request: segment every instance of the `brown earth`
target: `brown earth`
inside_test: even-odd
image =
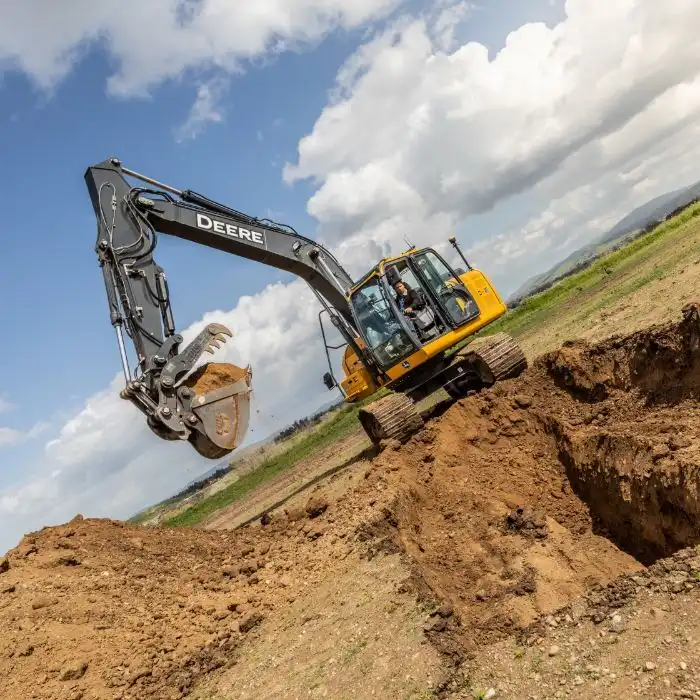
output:
[[[682,551],[700,541],[699,451],[700,335],[695,321],[684,321],[593,344],[575,341],[537,359],[523,376],[447,407],[405,445],[389,443],[377,457],[353,466],[363,474],[341,492],[319,487],[304,506],[273,510],[264,523],[230,531],[142,528],[104,520],[81,520],[28,535],[0,566],[0,697],[62,699],[172,698],[423,697],[473,697],[470,682],[486,676],[484,663],[511,673],[503,657],[483,652],[512,642],[535,645],[547,636],[541,621],[580,600],[588,601],[576,615],[577,624],[596,624],[655,575],[684,569],[674,595],[692,595],[700,584],[696,555]],[[504,679],[489,697],[550,697],[528,676],[516,688]],[[661,566],[660,561],[678,551],[679,563]]]
[[[250,368],[242,368],[236,365],[229,363],[206,363],[198,368],[188,376],[184,383],[198,395],[219,389],[244,379],[250,374]]]

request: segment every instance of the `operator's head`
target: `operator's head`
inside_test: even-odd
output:
[[[397,293],[402,296],[407,295],[408,291],[407,285],[401,280],[399,280],[394,283],[394,288]]]

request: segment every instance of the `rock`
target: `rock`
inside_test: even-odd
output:
[[[586,607],[584,602],[579,600],[575,600],[570,606],[570,613],[572,618],[574,622],[578,622],[583,616],[586,612]]]
[[[424,626],[425,631],[430,632],[441,632],[445,630],[447,626],[447,620],[441,617],[437,617],[429,622]]]
[[[552,645],[548,651],[548,655],[551,657],[557,656],[560,652],[560,648],[556,645]]]
[[[618,614],[613,616],[611,625],[609,627],[609,631],[616,634],[620,634],[628,629],[628,623],[624,621],[620,615]]]
[[[0,574],[5,573],[10,569],[10,564],[9,560],[5,557],[4,557],[0,559]]]
[[[257,612],[253,612],[245,618],[239,623],[239,628],[240,632],[245,634],[261,623],[264,619],[263,615]]]
[[[548,533],[548,529],[545,517],[543,513],[534,511],[528,507],[524,506],[520,506],[510,513],[507,517],[507,525],[508,529],[537,538],[545,538]]]
[[[296,522],[304,518],[306,515],[305,509],[300,507],[296,507],[290,509],[286,511],[287,518],[289,522]]]
[[[683,662],[680,662],[679,666],[682,671],[686,671],[687,669],[687,663]]]
[[[31,656],[34,651],[34,646],[30,644],[24,644],[18,651],[18,655],[21,657],[26,657]]]
[[[315,518],[321,515],[328,509],[328,501],[322,497],[317,495],[318,496],[312,496],[308,501],[305,508],[306,512],[310,518]]]
[[[691,440],[684,436],[680,436],[674,435],[669,439],[668,444],[670,449],[674,451],[688,447],[692,444]]]
[[[518,395],[514,397],[515,404],[520,408],[529,408],[532,404],[530,398],[524,395]]]
[[[490,688],[489,687],[483,697],[487,700],[492,700],[492,699],[497,697],[497,691],[495,688],[491,687]]]
[[[13,593],[16,591],[16,585],[14,584],[7,584],[1,587],[0,588],[0,592],[4,594]]]
[[[83,677],[88,667],[88,663],[85,661],[81,661],[70,664],[63,668],[59,677],[61,681],[77,680]]]
[[[452,616],[454,611],[453,606],[449,603],[445,603],[441,605],[436,614],[443,618],[447,618]]]
[[[391,438],[387,440],[381,440],[379,447],[381,451],[389,450],[397,451],[402,448],[402,444],[398,439]]]
[[[63,555],[55,558],[53,562],[53,566],[78,566],[81,562],[73,555]]]
[[[272,521],[272,517],[267,511],[261,516],[260,521],[261,526],[265,526],[269,525]]]
[[[644,670],[648,672],[653,671],[657,668],[656,664],[650,661],[645,662]]]
[[[45,597],[41,597],[34,600],[32,604],[32,609],[37,610],[52,606],[52,605],[56,604],[56,600]]]
[[[661,443],[655,446],[652,451],[651,455],[654,462],[657,462],[669,455],[670,451],[668,445]]]
[[[584,679],[582,677],[578,676],[576,676],[573,681],[573,684],[577,686],[581,685],[584,683]]]
[[[313,541],[321,537],[325,534],[325,528],[321,527],[314,527],[308,531],[307,536],[309,540]]]

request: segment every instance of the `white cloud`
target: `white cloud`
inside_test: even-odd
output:
[[[128,517],[141,507],[167,496],[213,464],[197,455],[189,445],[162,441],[151,433],[137,409],[118,397],[124,378],[118,374],[105,390],[87,399],[81,411],[65,424],[57,435],[47,443],[44,457],[38,463],[36,471],[22,484],[0,491],[0,518],[3,522],[0,544],[9,547],[24,531],[71,518],[76,513]],[[235,309],[209,312],[197,323],[182,331],[185,344],[211,321],[224,323],[235,333],[213,358],[206,354],[199,361],[229,361],[244,366],[252,363],[254,383],[249,440],[254,441],[285,425],[290,417],[308,415],[320,404],[333,398],[321,381],[326,362],[318,328],[318,302],[304,282],[297,282],[271,285],[258,295],[240,297]],[[334,336],[328,327],[330,341]],[[4,435],[0,429],[0,445]]]
[[[108,80],[109,93],[119,96],[146,95],[150,89],[166,80],[179,78],[187,71],[198,72],[216,70],[234,73],[243,69],[245,63],[260,57],[311,46],[335,29],[351,29],[388,14],[400,0],[256,0],[252,2],[230,2],[226,0],[150,0],[146,2],[127,0],[115,3],[78,0],[60,4],[53,0],[0,0],[0,69],[21,70],[43,89],[53,89],[64,79],[95,43],[107,48],[116,71]]]
[[[16,405],[11,402],[4,395],[0,395],[0,413],[8,412],[16,409]]]
[[[17,430],[5,427],[0,427],[0,447],[15,444],[21,441],[23,437],[23,433]]]
[[[199,135],[208,123],[220,123],[223,119],[223,110],[220,103],[225,93],[227,82],[220,79],[213,79],[198,86],[196,98],[184,123],[175,130],[175,139],[179,142],[189,139],[194,139]]]
[[[48,428],[48,424],[44,422],[38,422],[27,431],[23,431],[6,427],[0,427],[0,447],[16,445],[36,438],[44,432]]]
[[[402,248],[404,234],[422,245],[456,232],[467,231],[475,250],[490,251],[481,260],[489,267],[517,264],[517,275],[542,264],[539,257],[572,235],[571,222],[613,215],[680,181],[673,159],[663,153],[675,139],[693,151],[696,142],[691,135],[700,114],[700,39],[694,28],[700,19],[700,5],[692,0],[615,0],[568,0],[565,20],[551,28],[537,22],[525,25],[508,35],[505,46],[491,58],[487,47],[473,42],[447,48],[459,16],[449,8],[420,17],[403,17],[354,54],[339,73],[332,98],[310,133],[299,142],[298,161],[284,168],[287,182],[310,178],[318,187],[307,208],[320,222],[323,239],[340,248],[358,267],[369,252]],[[629,186],[620,180],[633,162],[640,169],[632,198]],[[526,208],[529,213],[519,221],[504,215],[506,204]],[[508,233],[489,230],[499,218],[510,221]],[[578,210],[576,190],[589,186],[589,196]],[[513,274],[501,280],[511,292],[517,282]],[[610,186],[625,201],[615,201],[605,193]],[[487,225],[474,233],[468,217]],[[643,152],[655,152],[654,160],[640,160]],[[642,184],[656,172],[656,185]],[[484,241],[491,237],[496,251]],[[686,169],[686,177],[700,177]],[[552,216],[542,218],[551,205]]]

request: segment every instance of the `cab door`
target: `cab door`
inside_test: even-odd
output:
[[[426,249],[411,256],[411,262],[421,280],[422,286],[436,298],[447,315],[453,327],[458,327],[476,318],[480,312],[479,308],[473,297],[462,283],[457,275],[433,249]]]

